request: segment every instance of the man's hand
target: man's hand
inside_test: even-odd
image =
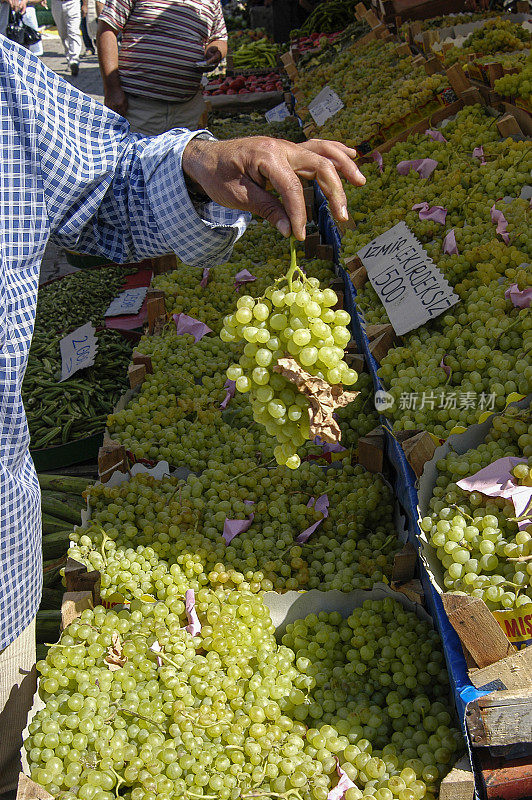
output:
[[[124,92],[121,88],[117,88],[110,91],[106,92],[104,102],[106,106],[120,115],[124,117],[127,112],[128,106],[128,101]]]
[[[344,222],[348,219],[346,198],[339,174],[356,187],[363,185],[366,180],[354,162],[357,152],[341,143],[315,139],[300,144],[260,136],[216,142],[196,138],[192,139],[184,150],[182,164],[184,172],[194,184],[214,201],[226,207],[252,212],[265,218],[286,237],[292,232],[299,241],[305,239],[306,211],[302,186],[299,178],[317,180],[329,202],[332,214],[339,221]],[[281,197],[281,202],[265,189],[268,180]]]
[[[25,14],[27,4],[27,0],[7,0],[11,8],[14,12],[18,12],[21,14]]]
[[[221,61],[223,57],[221,52],[217,46],[211,44],[205,51],[205,55],[206,67],[215,68]]]

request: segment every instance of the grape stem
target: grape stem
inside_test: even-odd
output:
[[[142,715],[137,712],[135,712],[120,706],[117,706],[113,715],[106,720],[107,724],[108,723],[113,720],[119,712],[131,715],[142,720],[147,722],[151,724],[155,727],[162,733],[166,736],[166,731],[160,726],[155,722],[148,717]]]
[[[121,786],[125,782],[123,778],[111,767],[111,772],[113,773],[117,780],[117,784],[115,790],[115,795],[118,799],[119,795],[119,791]]]
[[[267,792],[253,792],[249,794],[241,795],[242,800],[249,798],[267,797],[272,798],[286,798],[295,797],[299,800],[301,800],[301,796],[297,790],[292,788],[285,793],[277,793],[269,791]]]
[[[288,283],[289,291],[292,292],[293,288],[292,280],[296,272],[299,272],[305,282],[306,277],[300,268],[298,267],[297,262],[296,241],[293,235],[290,238],[290,267],[287,273],[286,278]]]
[[[532,561],[532,553],[531,555],[515,557],[507,557],[506,561],[517,562],[523,562]]]

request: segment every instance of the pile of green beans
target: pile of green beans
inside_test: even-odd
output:
[[[36,321],[36,330],[44,330],[48,332],[62,331],[67,332],[91,320],[95,326],[103,325],[105,311],[112,300],[120,293],[126,275],[132,272],[132,265],[112,265],[100,269],[84,270],[68,275],[39,290]]]
[[[98,349],[94,365],[74,375],[66,381],[59,383],[61,370],[60,341],[64,334],[47,334],[40,329],[34,334],[22,391],[31,437],[30,449],[38,450],[81,439],[103,431],[105,427],[106,419],[127,386],[127,372],[131,357],[131,345],[116,331],[104,330],[97,333]]]

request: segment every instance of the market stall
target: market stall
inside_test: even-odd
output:
[[[530,28],[526,18],[447,18],[388,29],[385,9],[336,4],[314,16],[281,60],[283,94],[270,98],[269,114],[241,107],[248,89],[233,100],[235,113],[215,113],[211,128],[219,138],[257,134],[337,138],[359,149],[366,186],[347,190],[350,221],[339,231],[318,186],[304,187],[309,230],[305,244],[289,242],[264,222],[255,219],[226,264],[199,271],[179,262],[153,276],[138,309],[120,316],[137,339],[95,363],[59,383],[61,340],[86,323],[99,335],[113,297],[143,285],[127,266],[92,270],[90,300],[63,278],[49,305],[65,297],[53,345],[36,342],[26,402],[49,403],[29,410],[34,446],[74,440],[79,461],[94,458],[64,390],[82,392],[79,417],[89,417],[94,370],[99,454],[95,482],[43,475],[45,590],[38,620],[40,690],[25,742],[26,764],[19,797],[106,800],[285,798],[291,800],[464,800],[531,796],[532,627],[532,431],[530,174],[532,167],[527,79]],[[276,60],[262,33],[240,39],[240,59]],[[235,95],[245,88],[234,75],[215,84]],[[301,38],[322,26],[327,36],[313,49]],[[337,30],[346,11],[358,18],[343,34]],[[45,323],[47,288],[41,297],[40,319]],[[42,400],[35,386],[51,390]]]

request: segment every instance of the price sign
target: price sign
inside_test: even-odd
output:
[[[60,349],[62,361],[61,374],[60,382],[68,379],[71,375],[80,370],[93,365],[98,347],[94,326],[89,322],[74,331],[63,338],[60,342]]]
[[[266,112],[265,115],[266,120],[268,123],[275,122],[279,122],[283,120],[289,116],[289,111],[287,106],[285,102],[283,102]]]
[[[458,302],[459,298],[412,232],[404,222],[400,222],[358,251],[358,255],[366,269],[370,281],[385,307],[395,332],[399,335],[407,333],[441,314]]]
[[[345,106],[339,96],[329,86],[325,86],[313,100],[309,104],[308,109],[316,125],[321,126],[331,117]]]
[[[136,314],[140,309],[147,293],[147,287],[137,287],[128,289],[122,292],[118,297],[113,300],[105,312],[105,317],[120,316],[130,314]]]

